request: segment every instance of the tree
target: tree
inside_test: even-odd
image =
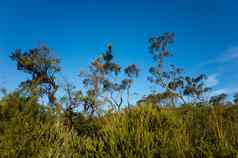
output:
[[[0,95],[1,93],[0,97],[2,94],[3,97],[7,95],[8,91],[7,93],[7,89],[3,88],[0,88]]]
[[[56,83],[55,78],[55,74],[60,71],[59,63],[59,59],[52,56],[51,51],[47,46],[40,46],[40,47],[32,49],[31,49],[27,52],[23,52],[19,49],[18,49],[11,54],[10,58],[14,61],[15,61],[17,65],[17,69],[31,75],[31,79],[21,82],[20,88],[27,91],[32,96],[38,96],[47,95],[48,99],[51,104],[57,106],[55,94],[58,88],[58,86]]]
[[[112,109],[116,109],[119,111],[123,103],[123,96],[125,89],[127,92],[127,100],[129,105],[129,101],[130,89],[134,78],[138,76],[139,70],[135,64],[128,65],[124,70],[126,76],[124,79],[120,79],[119,75],[122,71],[122,67],[118,64],[113,61],[114,57],[112,53],[112,45],[109,45],[105,53],[103,53],[90,64],[89,71],[86,72],[84,71],[81,72],[80,76],[83,77],[83,84],[87,89],[87,93],[84,98],[84,107],[88,107],[84,110],[90,110],[92,114],[97,110],[100,104],[104,103],[109,103]]]
[[[206,86],[204,81],[205,81],[207,77],[205,76],[207,75],[202,74],[195,77],[188,77],[190,76],[185,77],[185,78],[184,82],[185,80],[184,92],[183,90],[184,95],[192,98],[192,99],[195,103],[198,102],[204,102],[205,100],[205,96],[203,95],[211,90],[212,89]]]
[[[180,93],[176,91],[181,87],[183,87],[183,81],[182,83],[183,78],[182,78],[181,74],[183,71],[182,69],[178,68],[174,65],[170,65],[168,66],[165,62],[168,57],[172,56],[172,54],[170,50],[169,52],[169,47],[174,41],[174,33],[165,33],[158,37],[153,37],[149,39],[150,49],[150,53],[152,54],[155,65],[150,68],[149,71],[151,75],[148,79],[151,82],[159,85],[167,91],[171,92],[172,93],[177,93],[179,98],[185,103],[185,101],[183,97],[181,90]]]
[[[64,86],[65,95],[60,99],[61,105],[63,105],[64,115],[65,119],[64,123],[67,128],[70,129],[73,127],[74,123],[74,118],[80,113],[76,113],[75,110],[80,107],[82,102],[83,98],[82,92],[78,90],[76,90],[76,87],[74,85],[67,82]]]
[[[95,114],[94,113],[98,108],[101,102],[105,99],[103,95],[106,91],[113,89],[111,88],[115,89],[119,86],[114,85],[113,87],[109,81],[108,76],[113,75],[117,76],[121,69],[120,65],[117,64],[113,62],[112,47],[112,45],[108,45],[108,47],[105,53],[101,53],[103,54],[97,58],[90,64],[89,71],[85,72],[86,71],[81,71],[80,75],[83,79],[83,83],[84,87],[88,89],[86,93],[87,93],[87,97],[84,97],[84,105],[86,111],[90,110],[91,115]]]
[[[238,92],[234,94],[234,99],[233,100],[235,104],[238,104]]]
[[[143,99],[142,99],[137,102],[138,104],[145,103],[152,103],[154,105],[166,107],[170,107],[172,104],[172,106],[176,106],[176,101],[178,97],[179,96],[175,93],[170,92],[172,91],[166,91],[162,93],[149,94],[148,96],[143,97]]]
[[[183,104],[187,104],[186,96],[190,96],[194,98],[193,102],[194,101],[197,100],[201,100],[202,95],[207,92],[209,88],[205,86],[204,81],[206,78],[206,76],[202,74],[197,77],[193,77],[185,76],[184,73],[183,69],[179,68],[176,66],[167,62],[167,59],[172,56],[173,56],[173,54],[169,49],[170,46],[174,41],[175,36],[174,33],[165,33],[160,36],[156,37],[153,37],[149,39],[150,48],[150,52],[152,55],[155,65],[151,67],[150,67],[149,71],[151,75],[148,78],[149,81],[157,85],[160,85],[164,90],[163,95],[166,96],[166,99],[169,99],[170,95],[172,98],[172,104],[175,104],[176,100],[179,99],[181,100]]]
[[[225,103],[225,99],[227,98],[227,94],[223,93],[215,96],[212,96],[209,101],[211,104],[216,105],[224,105]]]
[[[127,99],[128,109],[130,105],[130,91],[132,84],[134,80],[134,78],[138,77],[139,73],[139,68],[134,64],[130,64],[132,65],[128,65],[124,70],[125,73],[127,77],[126,79],[122,80],[122,85],[124,88],[122,89],[126,89],[127,93]]]
[[[120,111],[123,101],[123,94],[126,90],[128,108],[130,104],[130,89],[133,83],[134,79],[135,78],[137,77],[139,73],[139,69],[138,68],[135,64],[130,64],[132,65],[128,65],[125,69],[124,67],[124,72],[126,76],[124,79],[114,78],[116,79],[110,78],[106,78],[104,81],[104,90],[107,92],[109,92],[109,97],[107,98],[106,96],[105,98],[110,104],[115,106],[118,111]],[[121,72],[122,71],[118,72],[121,73]]]

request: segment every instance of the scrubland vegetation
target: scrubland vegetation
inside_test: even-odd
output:
[[[73,83],[57,84],[56,75],[60,70],[60,61],[52,55],[50,49],[45,46],[32,49],[27,52],[15,51],[9,56],[17,65],[18,70],[28,74],[30,78],[23,82],[12,92],[8,92],[3,88],[0,103],[0,157],[5,158],[17,157],[22,158],[75,158],[81,157],[136,158],[140,157],[157,158],[171,158],[176,157],[180,158],[201,157],[229,158],[238,157],[238,94],[235,94],[232,102],[226,100],[227,94],[220,94],[216,96],[208,96],[212,88],[205,86],[206,75],[202,74],[195,76],[187,76],[184,70],[170,63],[168,59],[172,56],[170,46],[174,41],[174,33],[165,33],[160,36],[149,38],[149,51],[153,57],[154,63],[149,70],[150,74],[147,78],[154,86],[162,88],[162,91],[152,92],[139,100],[136,104],[132,105],[132,88],[134,81],[140,74],[140,69],[136,64],[131,64],[123,68],[113,60],[112,45],[108,45],[107,50],[91,62],[88,69],[82,71],[78,74],[83,86],[81,89],[77,89]],[[64,95],[56,97],[56,93],[60,88],[64,90]],[[43,104],[39,101],[43,98],[47,98],[48,104]]]

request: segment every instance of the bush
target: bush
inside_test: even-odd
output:
[[[38,157],[41,158],[73,158],[82,157],[89,158],[93,157],[118,158],[123,157],[136,158],[141,157],[156,158],[179,157],[177,158],[196,157],[238,157],[238,107],[232,107],[226,108],[217,106],[215,107],[190,107],[192,106],[177,108],[161,108],[148,104],[135,107],[130,110],[126,109],[120,112],[107,114],[101,117],[89,118],[83,117],[82,115],[74,120],[74,127],[71,131],[63,126],[63,115],[48,112],[38,105],[26,101],[24,105],[33,105],[24,108],[26,110],[14,110],[14,108],[8,106],[7,102],[1,103],[0,146],[0,157],[7,158],[17,157],[22,158]]]

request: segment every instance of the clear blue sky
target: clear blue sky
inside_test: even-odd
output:
[[[35,0],[6,0],[0,2],[0,84],[10,89],[14,89],[20,82],[27,77],[21,72],[16,71],[15,64],[9,58],[10,53],[17,48],[25,50],[35,47],[40,43],[46,43],[49,47],[54,49],[55,53],[61,60],[62,71],[60,77],[65,76],[68,80],[73,81],[78,80],[79,70],[86,68],[90,61],[96,56],[105,50],[106,44],[110,42],[113,44],[115,59],[123,65],[134,63],[140,67],[141,71],[141,75],[136,82],[135,90],[141,94],[149,92],[149,85],[146,81],[147,71],[152,62],[148,49],[147,39],[154,35],[158,35],[163,32],[170,31],[176,33],[176,42],[173,47],[176,54],[173,60],[177,65],[183,67],[192,74],[200,72],[205,73],[209,76],[208,84],[214,87],[214,93],[223,92],[233,93],[238,87],[238,75],[237,71],[238,57],[238,1],[234,0],[143,0]]]

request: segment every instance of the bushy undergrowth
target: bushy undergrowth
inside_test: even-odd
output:
[[[145,157],[152,158],[171,158],[176,157],[180,158],[187,157],[228,157],[226,158],[238,157],[238,108],[234,106],[225,108],[223,107],[206,106],[198,107],[161,108],[148,104],[135,107],[130,110],[124,110],[120,112],[107,114],[102,117],[96,118],[92,118],[78,117],[75,121],[74,128],[70,130],[65,127],[63,123],[63,116],[38,107],[32,103],[27,108],[19,110],[15,107],[6,107],[5,103],[1,105],[0,122],[0,157],[5,158],[11,158],[15,157],[24,158],[32,157],[37,158],[75,158],[82,157],[89,158],[93,157],[124,158],[126,157],[131,158]]]

